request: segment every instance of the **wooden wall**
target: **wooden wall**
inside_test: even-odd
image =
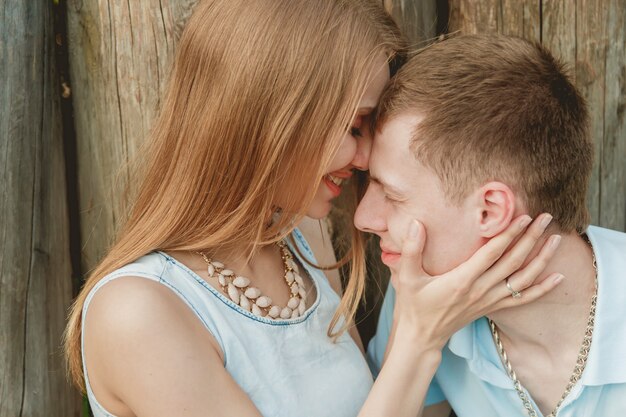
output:
[[[65,326],[65,316],[72,297],[72,275],[69,251],[69,227],[67,206],[60,88],[56,67],[53,28],[52,2],[23,1],[0,7],[0,144],[0,169],[2,173],[0,184],[0,416],[79,416],[79,395],[66,383],[61,351],[61,335]]]
[[[68,0],[68,35],[70,46],[70,63],[77,142],[78,186],[83,272],[93,268],[111,242],[124,207],[122,190],[127,182],[129,173],[127,167],[136,155],[139,145],[148,133],[159,104],[161,93],[166,82],[177,39],[186,18],[190,15],[196,0],[147,0],[126,2],[102,0],[94,1]]]

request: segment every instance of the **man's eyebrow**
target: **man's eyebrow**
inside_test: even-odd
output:
[[[370,171],[369,180],[369,181],[374,182],[382,186],[385,191],[393,195],[400,196],[402,196],[404,193],[400,190],[392,185],[387,183],[383,180],[382,179],[371,174],[371,172]]]

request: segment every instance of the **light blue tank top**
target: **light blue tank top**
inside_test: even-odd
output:
[[[147,278],[166,286],[185,302],[216,340],[223,351],[225,368],[258,408],[263,416],[288,417],[300,416],[315,417],[353,417],[357,415],[373,383],[371,374],[364,358],[351,337],[346,332],[334,343],[327,335],[328,326],[339,304],[339,297],[330,286],[323,272],[300,260],[309,273],[317,290],[317,299],[300,318],[285,320],[272,320],[256,316],[235,304],[184,265],[163,252],[153,252],[107,275],[89,293],[83,308],[83,321],[93,295],[105,284],[121,276],[135,276]],[[83,355],[83,368],[89,402],[95,417],[115,417],[99,404],[90,386]],[[296,229],[292,235],[299,248],[308,259],[314,261],[314,255],[300,232]],[[295,257],[298,251],[291,249]]]

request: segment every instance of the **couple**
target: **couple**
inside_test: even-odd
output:
[[[623,314],[626,235],[586,225],[585,195],[592,159],[585,104],[548,52],[522,40],[495,36],[463,36],[440,42],[413,56],[394,74],[392,62],[402,61],[407,50],[394,23],[374,1],[205,0],[197,6],[181,38],[165,99],[140,167],[134,205],[112,248],[89,278],[74,305],[66,335],[66,352],[74,381],[86,391],[95,416],[395,416],[448,415],[450,404],[459,416],[516,416],[535,415],[612,416],[626,413],[626,363],[620,354],[626,344]],[[350,256],[351,272],[344,289],[334,273],[325,274],[296,224],[304,217],[326,217],[345,180],[367,170],[369,183],[356,185],[358,204]],[[393,273],[376,337],[369,345],[367,359],[377,377],[374,382],[351,320],[364,287],[364,232],[380,235],[383,260]]]

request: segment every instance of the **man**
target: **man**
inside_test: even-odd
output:
[[[554,217],[543,239],[557,232],[561,237],[559,249],[545,269],[545,275],[559,271],[566,279],[552,291],[533,303],[499,311],[472,323],[454,334],[442,351],[442,359],[426,398],[427,407],[447,401],[459,417],[521,416],[600,417],[626,415],[626,234],[589,226],[585,200],[592,163],[592,146],[588,131],[588,116],[584,101],[568,79],[562,67],[545,49],[520,39],[491,35],[456,37],[434,45],[410,59],[391,82],[381,100],[370,162],[371,181],[354,218],[357,228],[380,236],[383,262],[387,263],[393,275],[398,273],[398,256],[409,222],[417,218],[425,227],[427,238],[423,254],[424,269],[433,276],[455,268],[521,214],[551,213]],[[368,356],[375,375],[381,367],[393,319],[394,290],[390,287],[385,299],[376,336],[369,345]],[[506,283],[512,297],[524,296],[523,292]]]

